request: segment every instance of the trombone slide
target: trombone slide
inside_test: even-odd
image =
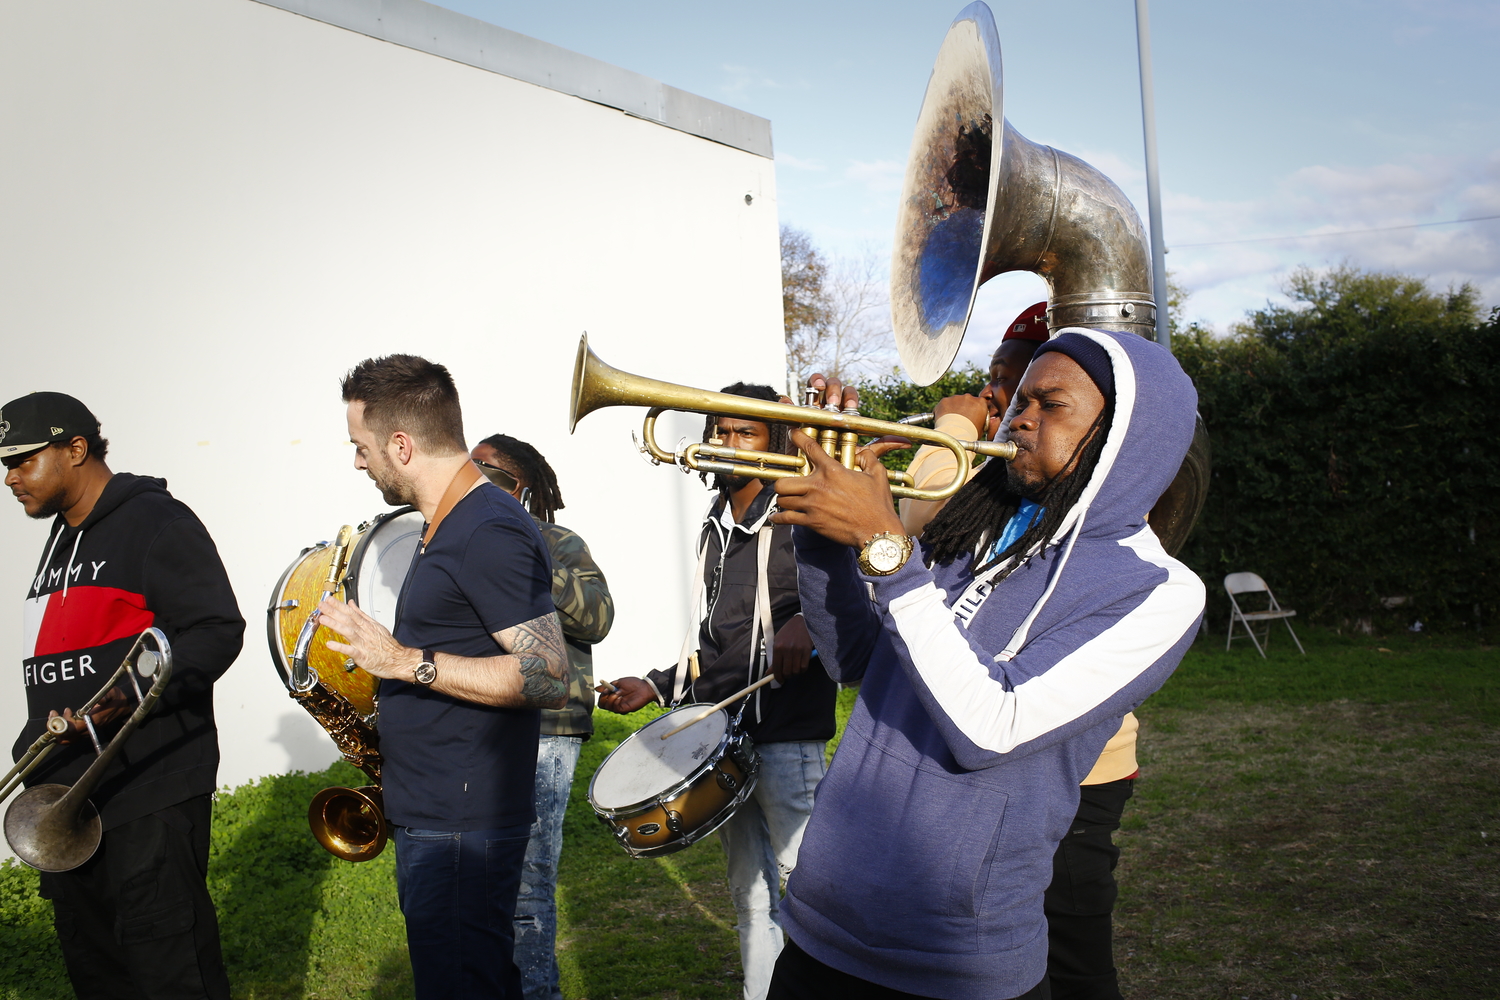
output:
[[[4,814],[4,831],[7,842],[23,862],[42,871],[57,872],[74,870],[94,855],[103,834],[98,812],[88,799],[131,734],[152,711],[171,676],[173,667],[170,643],[159,629],[152,627],[138,637],[121,664],[79,714],[85,718],[121,678],[127,672],[138,694],[141,690],[133,675],[148,655],[154,660],[153,682],[122,727],[72,787],[51,783],[33,786],[17,797]],[[42,735],[4,781],[6,794],[48,754],[68,726],[66,721],[56,717],[48,722],[48,732]],[[155,649],[146,649],[148,637]]]

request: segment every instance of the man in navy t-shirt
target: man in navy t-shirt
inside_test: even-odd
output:
[[[407,354],[361,361],[342,383],[356,468],[367,471],[389,504],[417,506],[428,523],[399,598],[394,635],[353,605],[330,598],[319,607],[327,625],[348,640],[327,645],[381,679],[379,728],[385,813],[395,830],[398,889],[418,998],[522,997],[520,977],[513,960],[513,916],[521,866],[534,814],[533,784],[541,708],[562,708],[567,695],[568,659],[550,593],[550,566],[544,542],[530,517],[513,497],[486,481],[467,454],[456,387],[446,368]]]

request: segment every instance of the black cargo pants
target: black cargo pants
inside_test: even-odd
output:
[[[41,895],[53,901],[55,926],[73,988],[80,1000],[229,1000],[229,987],[221,956],[216,915],[205,884],[212,801],[205,794],[107,831],[97,852],[88,862],[71,872],[41,874]]]

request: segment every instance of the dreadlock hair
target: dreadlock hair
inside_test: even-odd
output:
[[[722,389],[722,393],[775,402],[779,400],[780,394],[769,386],[762,384],[737,382]],[[787,425],[773,422],[767,422],[770,438],[768,451],[780,454],[789,454],[792,450],[789,438],[789,429]],[[705,419],[704,431],[701,440],[705,443],[717,435],[718,415],[708,414]],[[700,478],[707,484],[709,473],[700,471]],[[727,486],[720,482],[718,486],[720,492],[726,492]]]
[[[960,489],[933,519],[922,536],[935,563],[947,563],[965,553],[975,554],[974,575],[1034,548],[1041,559],[1068,511],[1077,503],[1092,476],[1106,442],[1114,407],[1112,393],[1061,472],[1047,482],[1033,502],[1045,509],[1012,544],[989,559],[982,550],[1018,512],[1022,499],[1008,487],[1006,462],[990,459],[967,485]],[[995,578],[998,583],[1030,560],[1026,558],[1007,567]]]
[[[480,444],[488,445],[511,463],[513,472],[524,487],[528,488],[527,509],[536,519],[547,522],[555,522],[555,512],[565,507],[554,471],[546,460],[535,447],[508,435],[497,433],[482,440]]]

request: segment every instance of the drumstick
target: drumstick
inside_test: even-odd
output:
[[[774,680],[774,675],[769,674],[763,678],[706,710],[687,722],[662,735],[660,739],[664,740],[706,719],[716,712]]]

